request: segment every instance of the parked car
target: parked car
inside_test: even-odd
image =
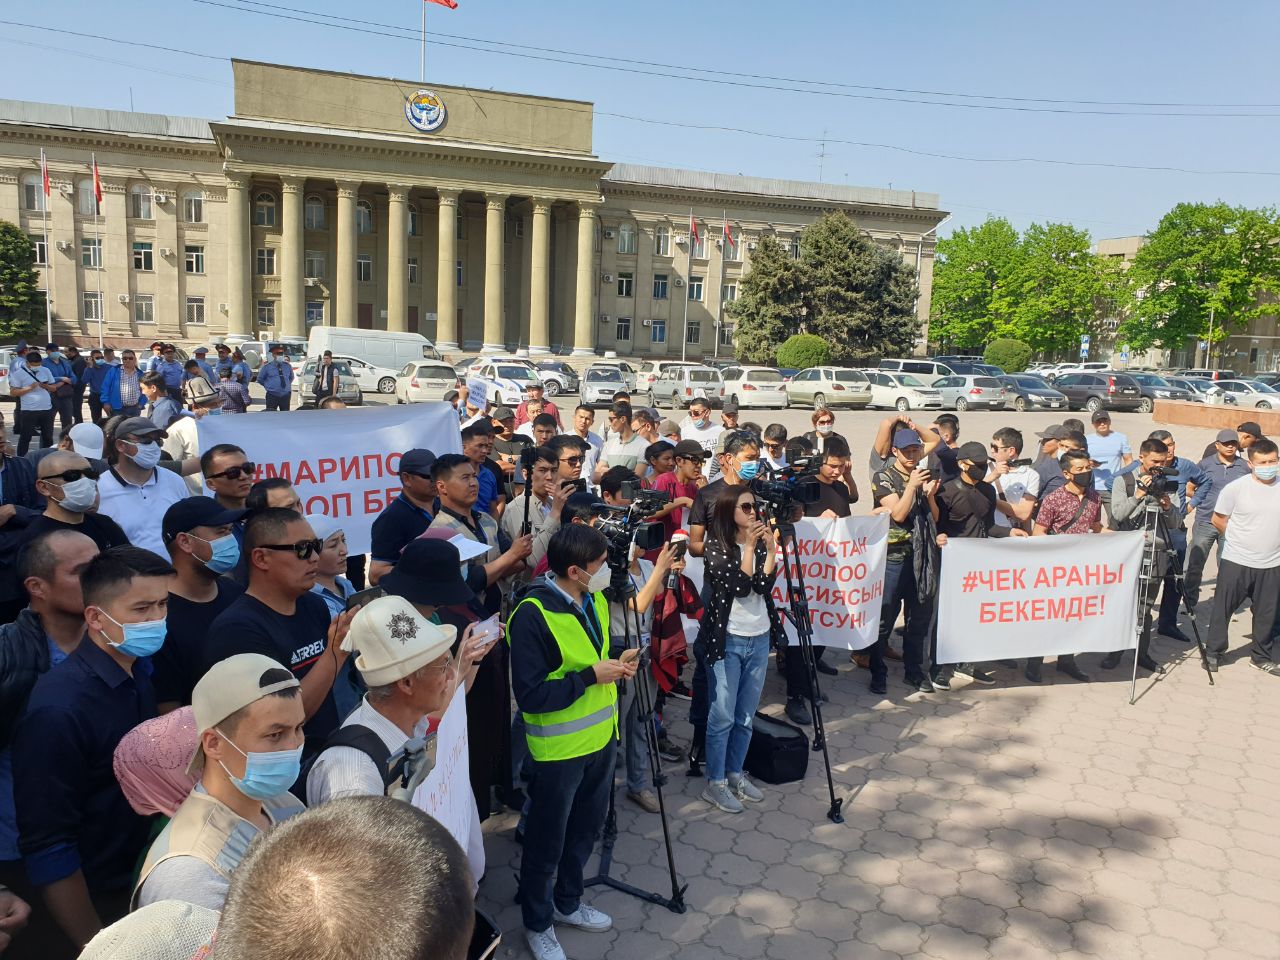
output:
[[[395,393],[397,404],[442,401],[446,392],[456,387],[458,382],[456,371],[446,363],[429,361],[409,362],[398,374],[395,385]]]
[[[672,407],[682,408],[697,397],[713,402],[720,400],[725,394],[725,385],[719,370],[704,366],[674,366],[667,369],[650,388],[647,394],[649,405],[655,407],[662,403]]]
[[[1227,402],[1235,405],[1265,409],[1280,408],[1280,391],[1264,383],[1254,380],[1218,380],[1215,384],[1225,392]]]
[[[523,363],[503,361],[494,362],[486,358],[482,362],[473,366],[467,379],[468,385],[475,384],[489,403],[514,407],[522,401],[526,385],[541,382],[532,369]],[[471,392],[474,397],[476,391],[473,387]]]
[[[1265,384],[1274,388],[1280,388],[1280,373],[1274,372],[1260,374],[1252,379]]]
[[[638,368],[629,361],[614,359],[602,359],[593,361],[592,366],[608,366],[617,368],[621,371],[627,385],[625,389],[633,393],[637,392],[638,380]]]
[[[1237,374],[1234,370],[1218,368],[1189,368],[1177,371],[1182,377],[1191,377],[1216,381],[1221,380],[1232,380],[1239,379]]]
[[[785,386],[789,405],[810,405],[815,408],[824,407],[833,408],[838,406],[862,409],[869,405],[872,397],[870,382],[863,371],[834,367],[811,367],[800,371]]]
[[[744,408],[785,408],[787,404],[784,379],[778,369],[761,366],[728,366],[721,371],[724,382],[724,396],[726,401],[733,402]]]
[[[675,366],[694,366],[699,365],[691,361],[669,360],[648,360],[641,362],[637,373],[635,390],[639,393],[647,393],[653,384],[668,367]]]
[[[909,373],[913,375],[927,386],[931,386],[940,378],[954,375],[957,371],[949,364],[936,360],[907,358],[909,359],[883,359],[878,365],[878,369],[888,372],[899,373]]]
[[[1070,362],[1061,364],[1048,375],[1050,380],[1056,383],[1057,378],[1065,374],[1079,373],[1108,370],[1110,363],[1098,361],[1087,361],[1085,362]]]
[[[0,397],[14,400],[10,393],[9,382],[9,376],[10,366],[17,360],[16,351],[16,345],[0,347]]]
[[[398,371],[374,365],[358,358],[347,356],[334,355],[334,360],[347,363],[359,385],[362,392],[373,392],[390,395],[394,393]]]
[[[348,405],[353,406],[364,404],[360,386],[349,364],[335,359],[334,365],[337,373],[337,384],[336,395]],[[318,360],[313,358],[303,362],[300,372],[296,373],[293,386],[296,397],[297,406],[315,403],[314,382]]]
[[[1085,409],[1091,412],[1101,409],[1127,411],[1136,411],[1141,405],[1143,400],[1138,383],[1129,375],[1113,371],[1083,373],[1079,372],[1062,374],[1054,380],[1054,387],[1068,397],[1069,409]]]
[[[1170,376],[1165,378],[1171,384],[1177,388],[1187,390],[1193,402],[1208,402],[1210,397],[1223,394],[1213,381],[1205,379],[1180,376]]]
[[[591,366],[584,372],[580,386],[580,400],[583,405],[595,408],[612,404],[615,393],[627,389],[623,373],[615,367]]]
[[[454,369],[460,378],[464,379],[471,374],[472,369],[479,364],[483,362],[485,358],[478,356],[468,356],[460,359],[453,364]]]
[[[1139,408],[1140,412],[1151,412],[1157,399],[1179,400],[1188,401],[1193,399],[1191,392],[1183,388],[1176,386],[1164,377],[1152,373],[1138,372],[1131,372],[1127,374],[1138,383],[1142,398]]]
[[[1001,409],[1005,404],[1005,394],[1003,385],[998,378],[984,375],[955,375],[942,378],[934,382],[933,386],[940,394],[943,408],[961,411],[976,408]]]
[[[941,396],[937,389],[927,386],[912,374],[896,373],[878,370],[865,370],[870,385],[872,396],[869,406],[904,411],[915,409],[938,408],[942,406]]]
[[[779,367],[778,370],[783,377],[785,382],[789,382],[799,370],[795,368],[785,368]]]
[[[1046,409],[1065,409],[1067,405],[1067,397],[1042,378],[1031,374],[1008,375],[998,378],[1005,391],[1005,401],[1018,411],[1041,408]]]
[[[537,374],[544,384],[545,394],[549,397],[554,397],[564,393],[577,393],[579,386],[579,377],[577,371],[563,361],[553,361],[541,361],[535,365]]]

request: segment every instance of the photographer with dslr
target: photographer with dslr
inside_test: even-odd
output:
[[[1154,544],[1148,544],[1147,549],[1154,549],[1153,576],[1143,587],[1139,600],[1139,612],[1142,618],[1142,627],[1137,650],[1138,667],[1151,672],[1162,672],[1162,668],[1148,654],[1153,624],[1151,610],[1164,577],[1169,568],[1171,545],[1164,536],[1182,528],[1182,512],[1176,500],[1177,481],[1166,467],[1170,456],[1168,446],[1161,440],[1147,439],[1140,446],[1138,459],[1140,466],[1136,472],[1124,473],[1116,477],[1111,490],[1111,528],[1117,530],[1143,530],[1145,525],[1145,513],[1153,498],[1158,503],[1162,522],[1155,525]],[[1103,669],[1113,669],[1120,664],[1124,651],[1116,651],[1107,655],[1100,664]]]

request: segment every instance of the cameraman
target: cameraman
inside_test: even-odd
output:
[[[1005,427],[995,431],[991,442],[992,464],[987,479],[996,488],[997,496],[995,523],[1000,526],[1027,529],[1040,488],[1040,475],[1029,462],[1020,460],[1024,444],[1022,433],[1014,428]]]
[[[1137,653],[1138,667],[1158,674],[1163,669],[1148,655],[1152,626],[1151,608],[1169,567],[1171,545],[1164,536],[1181,530],[1183,514],[1176,501],[1176,480],[1165,472],[1171,454],[1163,440],[1147,439],[1139,446],[1138,471],[1117,475],[1111,489],[1111,528],[1117,530],[1144,530],[1146,510],[1153,497],[1158,504],[1163,525],[1156,525],[1154,537],[1154,574],[1139,596],[1139,607],[1143,620]],[[1107,655],[1099,665],[1104,669],[1114,669],[1121,661],[1124,651],[1116,651]]]

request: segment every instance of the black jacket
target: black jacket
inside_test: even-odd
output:
[[[734,544],[728,556],[715,539],[707,538],[705,550],[704,581],[701,599],[705,606],[697,639],[704,645],[706,662],[709,666],[724,657],[729,617],[734,599],[748,597],[752,592],[763,595],[770,622],[770,632],[775,639],[780,635],[781,622],[772,597],[772,589],[781,569],[777,567],[768,575],[764,570],[767,549],[762,539],[756,543],[755,573],[749,578],[741,568],[741,546]]]
[[[8,749],[18,722],[24,713],[28,699],[38,677],[50,669],[48,640],[38,615],[28,608],[21,611],[14,622],[0,626],[0,749]]]
[[[507,636],[511,651],[512,690],[521,712],[537,714],[553,712],[567,708],[577,701],[596,680],[594,668],[588,667],[555,680],[548,679],[549,674],[561,666],[563,660],[557,640],[538,608],[532,604],[521,602],[509,620]],[[549,613],[572,613],[591,637],[582,607],[572,607],[559,590],[539,576],[530,586],[523,599],[537,599]],[[606,657],[608,622],[599,625],[604,634]]]
[[[35,468],[27,458],[4,457],[0,481],[4,503],[15,506],[16,515],[0,528],[0,601],[11,601],[24,595],[17,578],[17,564],[20,551],[27,539],[26,528],[31,521],[42,514],[45,508],[45,501],[35,490]]]

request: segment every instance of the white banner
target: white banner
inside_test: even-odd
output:
[[[950,539],[942,551],[939,592],[937,663],[951,663],[1011,659],[1071,653],[1116,651],[1136,648],[1136,615],[1143,537],[1141,531],[1112,534],[1091,534],[999,539]]]
[[[401,453],[412,448],[426,448],[438,455],[462,452],[457,414],[448,403],[433,403],[203,417],[198,422],[198,437],[201,453],[222,442],[238,445],[257,466],[254,481],[280,476],[292,482],[307,512],[342,517],[349,550],[353,555],[369,552],[372,521],[400,492],[398,470]]]
[[[459,686],[437,729],[435,766],[415,791],[412,803],[441,823],[458,842],[467,855],[476,881],[485,873],[485,860],[479,816],[469,779],[469,743],[467,727],[466,690]]]
[[[879,629],[889,524],[887,513],[872,516],[803,519],[795,523],[797,554],[800,561],[813,630],[813,644],[860,651],[874,643]],[[772,597],[780,613],[791,645],[798,645],[798,639],[787,617],[790,608],[787,596],[786,578],[779,559],[779,574]],[[703,576],[703,559],[691,557],[685,572],[701,591]],[[692,642],[693,632],[686,631]]]

